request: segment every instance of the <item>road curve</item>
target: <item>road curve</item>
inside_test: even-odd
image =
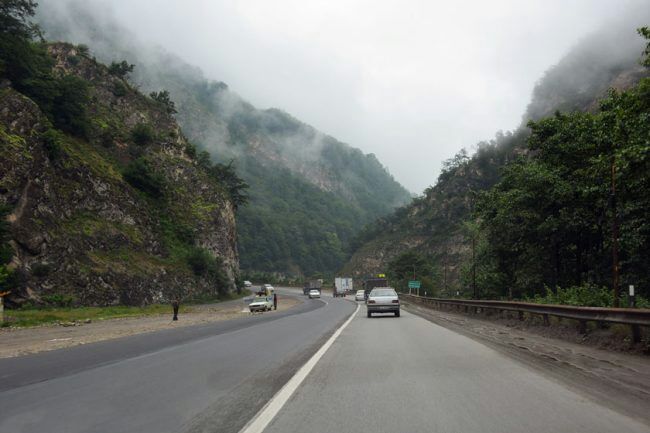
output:
[[[271,397],[320,346],[327,338],[354,310],[355,306],[349,301],[329,298],[322,300],[309,300],[302,305],[276,314],[258,315],[230,321],[140,335],[22,357],[0,360],[1,432],[106,432],[127,431],[148,432],[205,431],[238,432]]]
[[[648,433],[649,426],[603,406],[479,343],[406,312],[399,318],[385,315],[367,319],[363,306],[354,319],[343,332],[264,432],[269,433],[299,432],[304,433],[338,432],[481,433],[543,432],[572,433],[608,433],[615,432]]]

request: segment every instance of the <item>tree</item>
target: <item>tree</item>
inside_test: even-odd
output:
[[[18,38],[25,39],[30,39],[40,35],[40,31],[37,25],[28,20],[34,16],[37,3],[32,0],[2,0],[0,3],[0,33],[11,35]]]
[[[135,65],[127,63],[124,59],[120,62],[112,62],[108,68],[109,73],[118,77],[124,79],[134,70]]]
[[[642,37],[648,41],[646,46],[643,52],[643,56],[645,56],[646,57],[641,60],[641,63],[645,66],[646,66],[650,67],[650,27],[644,27],[637,29],[637,31]]]
[[[225,187],[229,195],[234,208],[236,209],[248,202],[248,196],[245,191],[249,188],[249,185],[237,175],[234,161],[231,160],[228,164],[217,163],[208,170],[212,177]]]
[[[177,113],[174,102],[170,98],[169,92],[167,90],[163,90],[159,92],[151,92],[150,97],[155,101],[159,103],[165,107],[168,114],[173,114]]]

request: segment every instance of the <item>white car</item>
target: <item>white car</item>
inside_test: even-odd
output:
[[[364,290],[357,290],[357,291],[355,295],[355,300],[358,301],[364,301],[365,299],[365,294]]]
[[[268,291],[273,291],[274,289],[274,287],[272,285],[268,284],[264,284],[263,287],[265,289]]]
[[[273,307],[272,297],[258,296],[253,299],[253,301],[249,305],[250,312],[263,311],[272,311]]]
[[[394,289],[390,287],[378,287],[372,289],[368,296],[366,304],[367,308],[367,317],[370,318],[373,313],[393,313],[396,317],[400,317],[400,303],[398,295]]]
[[[313,290],[310,290],[308,295],[310,299],[319,298],[320,298],[320,291],[316,289],[311,289]]]
[[[247,280],[244,281],[244,285],[247,289],[248,288],[252,287],[252,282],[251,282]]]

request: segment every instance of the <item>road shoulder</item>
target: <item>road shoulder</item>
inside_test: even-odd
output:
[[[408,311],[425,319],[479,342],[512,358],[540,372],[549,378],[568,386],[587,397],[627,415],[650,424],[650,414],[647,409],[650,399],[650,357],[607,351],[518,330],[496,323],[468,316],[435,310],[412,304],[404,304]]]
[[[101,320],[90,323],[77,323],[73,326],[49,325],[30,328],[6,328],[0,329],[0,359],[20,356],[65,348],[140,334],[148,333],[162,330],[201,325],[244,317],[250,315],[243,300],[236,300],[221,303],[189,306],[186,313],[179,315],[179,321],[171,321],[171,306],[169,315],[158,315]],[[299,296],[282,295],[278,310],[259,314],[273,315],[292,308],[304,302]]]

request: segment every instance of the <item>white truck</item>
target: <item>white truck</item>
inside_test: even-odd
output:
[[[339,297],[343,296],[344,297],[347,293],[351,293],[353,290],[353,279],[349,277],[335,277],[335,281],[333,297]]]

